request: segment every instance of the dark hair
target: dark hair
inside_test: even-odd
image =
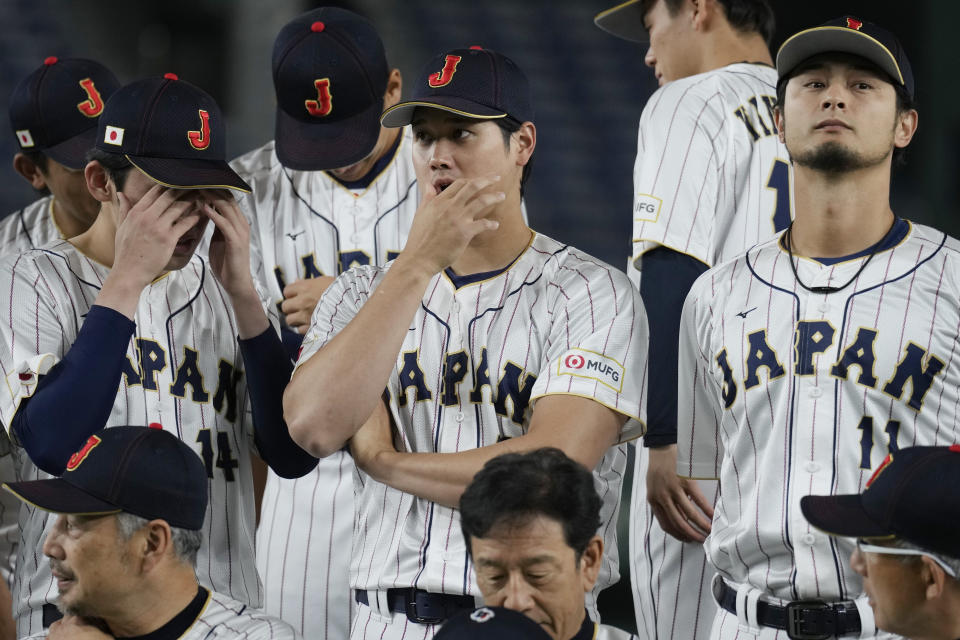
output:
[[[868,60],[864,59],[862,61],[893,86],[896,96],[896,105],[897,113],[901,114],[917,108],[917,103],[904,86],[895,81],[891,76]],[[775,106],[782,111],[785,100],[786,85],[791,78],[809,69],[815,63],[814,58],[820,59],[821,53],[799,64],[787,74],[778,79],[776,87],[776,101]],[[892,154],[893,166],[900,166],[906,163],[904,156],[906,148],[895,147]]]
[[[35,165],[38,167],[42,174],[46,175],[48,171],[48,158],[41,150],[22,150],[21,153]]]
[[[512,134],[520,129],[521,123],[509,116],[494,120],[500,127],[506,150],[510,147]],[[520,192],[522,198],[526,184],[532,171],[533,157],[531,156],[522,170]]]
[[[775,16],[772,8],[767,0],[717,0],[723,9],[728,23],[735,29],[743,33],[755,32],[760,34],[769,46],[775,31]],[[676,15],[687,0],[662,0],[671,16]],[[645,16],[660,0],[642,0],[641,5],[642,16]]]
[[[560,523],[563,529],[565,541],[574,551],[578,560],[601,525],[600,511],[601,500],[596,491],[592,472],[569,458],[559,449],[543,448],[523,454],[514,453],[501,455],[489,460],[476,475],[460,498],[461,528],[469,551],[471,537],[484,538],[494,526],[502,524],[522,524],[528,520],[542,515]]]
[[[108,152],[95,147],[86,153],[86,160],[89,162],[96,161],[103,167],[109,178],[113,181],[115,186],[118,191],[122,190],[127,176],[133,165],[123,154]]]

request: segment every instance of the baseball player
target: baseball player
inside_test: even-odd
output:
[[[349,442],[359,470],[355,480],[357,510],[350,579],[359,608],[351,629],[351,638],[371,638],[432,637],[436,623],[462,610],[473,609],[479,596],[455,509],[463,489],[487,459],[504,452],[555,445],[594,471],[602,501],[602,532],[609,549],[616,549],[614,521],[625,457],[623,442],[642,433],[647,321],[632,287],[620,272],[575,249],[529,230],[521,214],[521,188],[537,140],[527,79],[511,59],[478,47],[447,51],[432,59],[414,83],[413,99],[388,109],[381,118],[386,127],[413,125],[413,157],[422,200],[402,254],[387,267],[360,266],[342,274],[324,294],[313,315],[300,360],[284,397],[285,416],[297,441],[311,452],[329,456]],[[606,556],[588,607],[595,617],[595,593],[618,579],[613,554]]]
[[[806,522],[798,505],[805,494],[858,494],[889,452],[906,446],[955,444],[960,370],[951,355],[957,347],[959,243],[941,232],[900,219],[889,207],[889,188],[892,157],[908,145],[917,127],[912,73],[904,50],[890,32],[854,17],[844,17],[788,37],[777,55],[778,95],[775,115],[778,134],[790,152],[794,173],[795,221],[782,234],[703,274],[693,286],[684,305],[679,352],[681,402],[678,414],[678,471],[687,478],[719,478],[721,489],[705,550],[718,573],[713,586],[719,607],[711,632],[712,638],[757,637],[799,637],[872,636],[876,627],[859,576],[847,566],[853,543],[821,534]]]
[[[259,246],[268,294],[283,312],[285,340],[295,355],[319,296],[338,273],[358,264],[381,265],[396,256],[403,246],[419,200],[411,155],[412,141],[408,132],[380,127],[379,114],[401,98],[400,70],[389,68],[380,38],[370,22],[344,9],[325,7],[303,14],[284,27],[275,41],[273,64],[277,104],[275,140],[235,160],[231,167],[249,183],[253,192],[243,200],[255,244]],[[293,481],[268,473],[256,543],[258,571],[264,583],[264,610],[289,622],[307,638],[347,638],[350,626],[349,550],[353,527],[353,461],[346,452],[338,452],[321,461],[313,473]]]
[[[598,15],[595,23],[619,37],[649,43],[645,59],[662,86],[648,101],[641,116],[634,174],[633,249],[628,273],[638,286],[649,315],[651,336],[650,369],[663,373],[650,379],[649,427],[642,446],[637,446],[631,506],[630,535],[631,578],[638,629],[649,638],[705,640],[716,609],[709,589],[712,575],[702,548],[717,490],[716,481],[683,481],[676,476],[677,344],[682,303],[693,281],[708,268],[734,256],[786,226],[790,219],[789,166],[787,151],[777,137],[772,115],[776,78],[768,46],[774,30],[774,15],[766,0],[645,0],[624,3]]]
[[[106,101],[119,86],[114,74],[98,62],[84,59],[60,59],[49,55],[42,65],[19,83],[11,97],[9,112],[11,125],[21,150],[13,158],[14,169],[39,192],[48,194],[5,218],[0,224],[0,255],[39,247],[53,240],[75,236],[87,230],[97,216],[100,206],[87,190],[83,173],[86,152],[94,146],[98,120]]]
[[[62,478],[5,483],[5,488],[29,505],[56,514],[56,522],[42,545],[60,585],[59,605],[66,617],[30,638],[70,639],[157,638],[206,639],[220,637],[271,640],[292,640],[298,637],[289,625],[197,584],[195,567],[208,501],[206,467],[191,447],[169,432],[138,426],[118,426],[95,433],[68,462]]]
[[[0,324],[0,363],[6,383],[0,386],[0,418],[14,443],[20,481],[61,474],[71,456],[95,430],[135,419],[176,434],[197,451],[206,465],[211,500],[198,562],[200,583],[256,608],[262,599],[253,556],[253,495],[250,468],[250,445],[281,474],[296,476],[310,471],[315,463],[291,441],[280,416],[283,381],[291,367],[250,275],[248,225],[226,189],[249,189],[224,161],[225,135],[220,109],[206,93],[168,73],[120,88],[107,103],[99,123],[97,142],[85,171],[88,190],[102,205],[97,221],[82,235],[2,260],[0,280],[11,301]],[[22,538],[14,587],[19,637],[47,628],[57,614],[51,603],[58,592],[38,550],[53,521],[36,508],[21,511]],[[193,255],[209,218],[217,226],[208,261]]]

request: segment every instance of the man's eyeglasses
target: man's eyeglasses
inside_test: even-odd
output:
[[[927,556],[937,563],[950,577],[957,579],[957,573],[942,560],[935,555],[920,550],[905,548],[870,544],[866,539],[858,538],[856,542],[858,549],[862,552],[891,555],[918,556]]]

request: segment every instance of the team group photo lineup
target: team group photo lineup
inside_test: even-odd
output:
[[[3,94],[9,119],[0,207],[0,639],[279,640],[697,640],[960,639],[960,251],[956,90],[932,72],[951,65],[960,7],[938,0],[901,3],[749,0],[330,1],[180,0],[157,6],[113,0],[4,0]]]

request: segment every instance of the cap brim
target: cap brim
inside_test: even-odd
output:
[[[3,483],[3,488],[11,492],[21,500],[26,502],[43,510],[55,513],[77,515],[104,515],[122,512],[122,510],[111,504],[87,493],[59,478],[19,482]]]
[[[383,105],[376,102],[356,115],[329,123],[320,121],[306,122],[292,117],[279,107],[276,111],[275,148],[281,164],[292,169],[308,171],[334,169],[348,166],[365,158],[373,151],[380,133],[379,116]]]
[[[476,119],[495,119],[508,117],[507,113],[460,97],[432,96],[427,100],[418,100],[402,102],[384,111],[380,119],[383,126],[391,128],[401,127],[412,123],[414,113],[417,108],[431,108],[446,111],[465,118]]]
[[[627,0],[627,1],[598,13],[594,18],[595,25],[614,36],[630,41],[641,43],[649,43],[649,34],[643,24],[644,17],[640,0]]]
[[[803,496],[800,502],[801,511],[809,523],[818,529],[834,536],[851,537],[879,537],[891,535],[893,533],[875,522],[864,509],[861,494],[849,494],[847,495],[819,496]]]
[[[233,171],[225,161],[201,159],[161,158],[126,155],[127,159],[136,167],[154,181],[168,187],[182,189],[197,189],[201,188],[214,189],[224,188],[249,193],[252,188]]]
[[[86,165],[87,153],[96,146],[98,128],[95,126],[80,134],[58,144],[40,150],[55,161],[73,170],[83,169]]]
[[[869,35],[856,30],[838,26],[825,26],[804,30],[787,39],[779,49],[776,59],[776,66],[780,79],[790,73],[803,61],[818,54],[830,52],[838,52],[852,54],[866,59],[874,63],[901,85],[905,84],[904,77],[892,52],[878,40]]]

